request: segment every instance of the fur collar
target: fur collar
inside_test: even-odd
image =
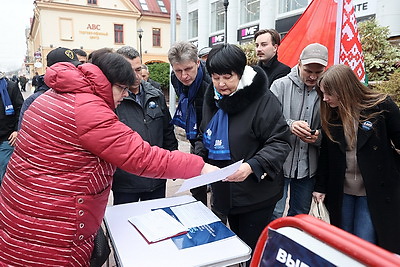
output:
[[[218,101],[218,104],[220,108],[229,114],[233,114],[238,113],[253,103],[257,99],[261,97],[268,90],[267,85],[267,77],[264,71],[260,67],[256,66],[252,66],[252,67],[256,73],[250,85],[244,86],[242,90],[238,90],[233,94],[225,97]],[[212,110],[216,110],[217,108],[214,97],[214,90],[212,82],[208,87],[205,96],[205,104],[211,108]]]

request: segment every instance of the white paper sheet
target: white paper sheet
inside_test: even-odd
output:
[[[177,216],[179,220],[185,227],[190,228],[213,223],[221,220],[213,213],[202,203],[199,201],[196,202],[192,202],[187,204],[175,206],[171,207],[171,209],[176,216]]]
[[[203,175],[197,176],[193,178],[185,180],[179,189],[176,193],[180,193],[184,191],[204,185],[214,183],[212,182],[220,181],[224,179],[234,173],[239,168],[243,161],[244,160],[241,160],[228,166],[220,169],[220,170],[209,173]]]
[[[179,234],[186,233],[188,228],[183,225],[174,218],[161,209],[156,209],[158,210],[151,211],[147,213],[132,217],[128,218],[129,222],[133,224],[149,243],[152,243],[166,239]]]

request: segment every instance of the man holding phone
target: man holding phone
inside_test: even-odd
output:
[[[321,125],[320,118],[320,100],[315,88],[318,79],[324,71],[328,63],[328,51],[326,47],[318,43],[314,43],[304,47],[297,65],[293,67],[288,75],[275,81],[271,86],[271,91],[275,94],[282,104],[283,112],[292,134],[291,141],[292,150],[285,161],[283,168],[285,179],[284,196],[276,205],[272,219],[282,217],[286,203],[288,188],[290,185],[290,195],[288,215],[293,216],[299,214],[308,214],[310,207],[315,181],[314,177],[316,173],[321,137],[319,129]]]

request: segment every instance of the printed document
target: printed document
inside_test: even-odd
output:
[[[228,166],[220,169],[220,170],[209,173],[203,175],[197,176],[193,178],[185,180],[179,189],[176,193],[180,193],[203,185],[210,184],[214,182],[220,181],[231,175],[238,170],[243,161],[244,160],[241,160]]]
[[[218,241],[235,236],[235,234],[221,222],[219,218],[207,208],[204,204],[199,201],[169,207],[161,208],[182,223],[189,231],[185,234],[172,237],[172,241],[174,242],[178,249],[184,249]]]

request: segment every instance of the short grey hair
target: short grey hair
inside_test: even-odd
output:
[[[120,54],[126,58],[131,59],[131,60],[141,56],[140,55],[139,52],[134,48],[130,46],[124,46],[120,48],[116,51],[119,55]]]
[[[186,61],[190,61],[197,62],[198,58],[197,54],[198,52],[197,48],[193,43],[181,41],[176,43],[169,49],[168,54],[168,59],[171,65],[178,63],[181,63]]]

